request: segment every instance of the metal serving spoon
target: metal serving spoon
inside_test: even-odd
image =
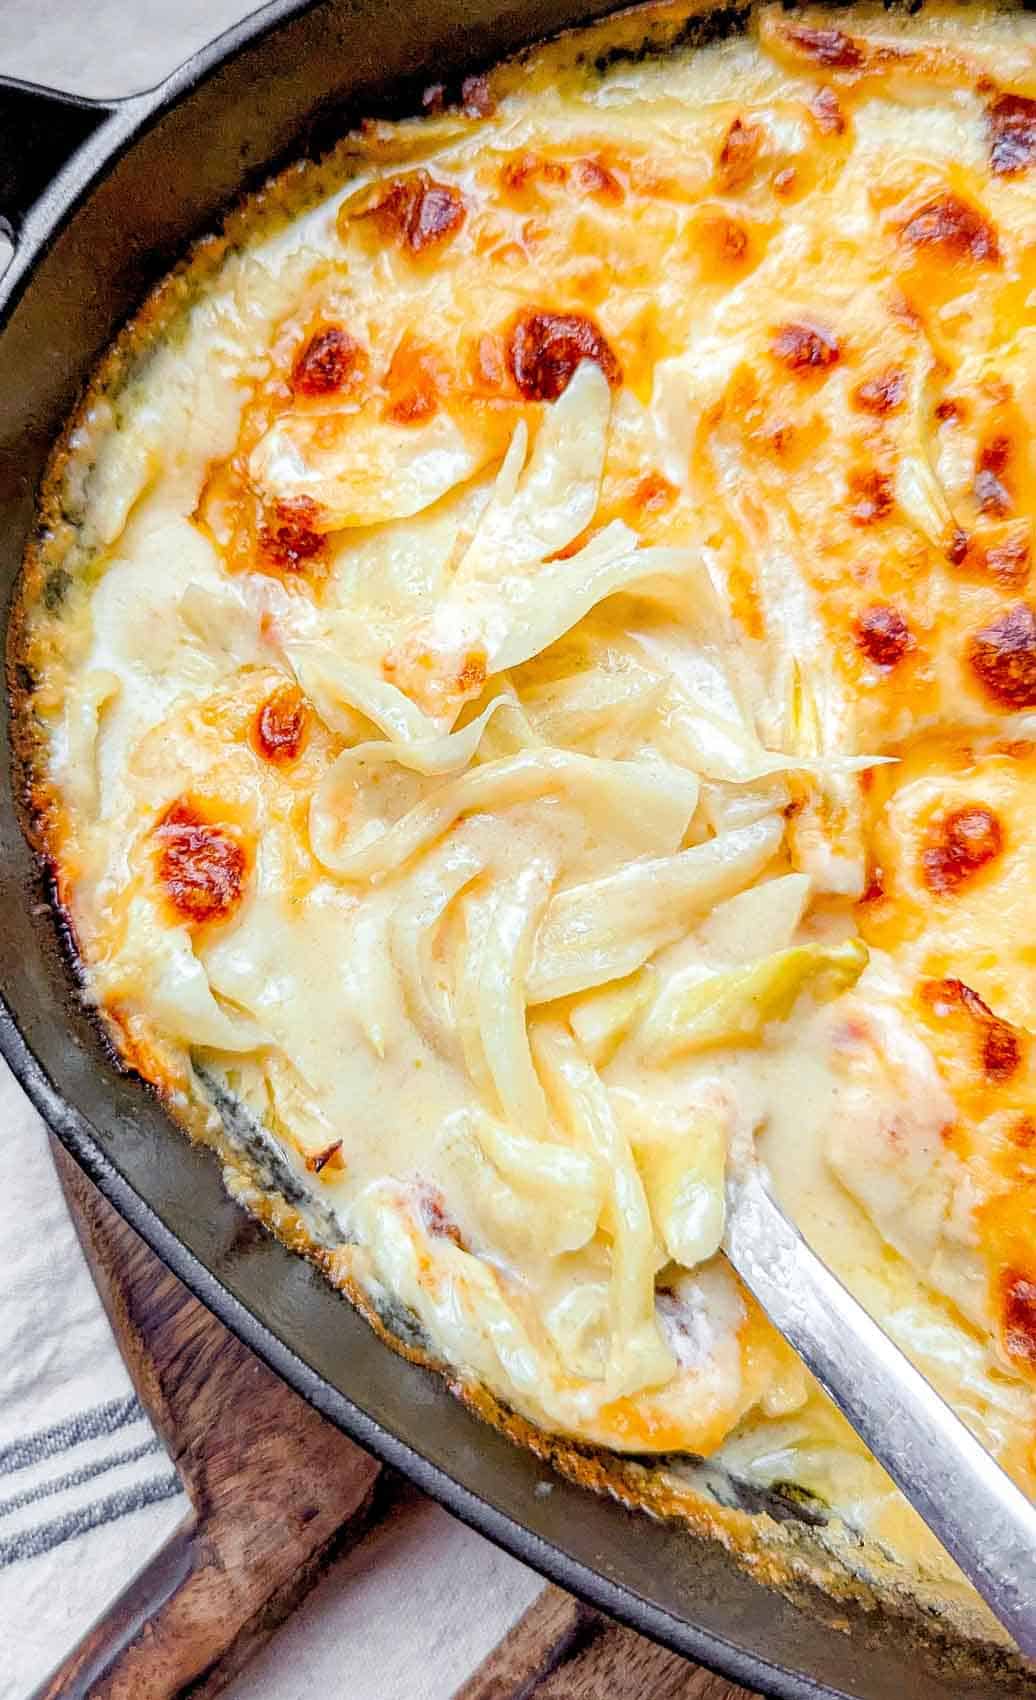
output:
[[[727,1184],[727,1216],[723,1250],[747,1287],[955,1561],[1027,1657],[1036,1659],[1036,1509],[939,1395],[810,1248],[780,1208],[757,1161],[749,1161],[732,1174]]]

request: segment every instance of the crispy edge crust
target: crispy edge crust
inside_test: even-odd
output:
[[[959,1675],[1011,1681],[1020,1670],[1014,1655],[989,1639],[989,1620],[967,1601],[910,1591],[880,1554],[868,1553],[868,1575],[853,1569],[861,1550],[849,1536],[838,1551],[820,1544],[807,1524],[779,1523],[772,1516],[725,1507],[656,1465],[546,1432],[501,1403],[491,1392],[396,1333],[336,1250],[318,1244],[300,1212],[278,1192],[262,1187],[178,1057],[156,1036],[130,1031],[116,1010],[94,1006],[100,1036],[117,1067],[140,1077],[188,1137],[213,1149],[232,1197],[290,1250],[309,1259],[395,1353],[440,1377],[468,1410],[568,1480],[633,1510],[682,1525],[700,1537],[719,1542],[756,1580],[783,1593],[840,1631],[881,1639],[885,1613],[894,1612],[901,1630]],[[72,492],[72,475],[89,467],[109,424],[91,432],[90,412],[101,401],[118,397],[235,249],[271,231],[348,178],[351,164],[406,162],[480,120],[452,109],[441,119],[421,118],[391,129],[376,122],[349,134],[322,159],[293,162],[231,209],[218,233],[196,239],[120,331],[90,377],[47,461],[8,623],[5,654],[16,799],[24,832],[40,863],[71,971],[81,987],[86,975],[63,874],[63,800],[48,771],[49,734],[33,708],[41,650],[52,647],[51,665],[60,675],[68,664],[60,614],[45,604],[46,581],[75,556],[80,519]],[[531,64],[546,50],[559,73],[658,56],[745,28],[752,5],[710,5],[708,0],[649,0],[515,53],[486,74],[489,93],[501,96],[526,77]]]

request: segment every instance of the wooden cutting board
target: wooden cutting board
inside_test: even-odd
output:
[[[45,1700],[211,1700],[269,1638],[336,1557],[361,1539],[374,1521],[402,1513],[389,1474],[311,1409],[185,1290],[55,1143],[55,1161],[96,1283],[139,1395],[177,1466],[193,1506],[193,1514],[33,1699]],[[745,1700],[754,1697],[607,1620],[558,1589],[547,1586],[523,1618],[463,1686],[454,1700]]]

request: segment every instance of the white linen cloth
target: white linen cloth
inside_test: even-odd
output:
[[[0,1523],[0,1700],[24,1700],[149,1557],[184,1514],[187,1503],[167,1458],[136,1401],[68,1218],[39,1120],[0,1062]],[[542,1581],[417,1495],[342,1560],[227,1691],[228,1700],[294,1700],[315,1693],[352,1700],[447,1700],[535,1598]],[[127,11],[125,0],[0,0],[0,73],[103,99],[149,86],[253,8],[245,0],[136,0]]]
[[[46,1131],[4,1065],[0,1064],[0,1542],[1,1700],[23,1700],[60,1660],[187,1512],[187,1500],[171,1464],[133,1390],[75,1235],[51,1159]]]

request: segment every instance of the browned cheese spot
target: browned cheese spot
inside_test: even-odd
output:
[[[1013,447],[1010,437],[1000,433],[982,446],[979,456],[973,487],[976,502],[982,512],[1002,517],[1011,512],[1013,501],[1007,478]]]
[[[984,804],[969,804],[953,810],[932,826],[921,857],[922,874],[925,882],[932,891],[941,894],[955,892],[1003,851],[1003,834],[1000,822],[995,813]]]
[[[904,245],[914,250],[931,249],[950,260],[970,260],[977,263],[996,262],[999,258],[999,246],[995,228],[983,212],[955,194],[943,193],[931,198],[899,225],[899,236]]]
[[[703,218],[701,226],[702,235],[711,247],[713,262],[721,272],[725,268],[740,270],[753,252],[748,228],[739,220],[720,212]]]
[[[718,188],[724,193],[734,193],[744,188],[751,178],[766,134],[760,125],[736,116],[728,128],[716,160],[715,177]]]
[[[489,80],[484,74],[475,74],[464,78],[461,87],[461,103],[464,114],[471,118],[483,118],[492,116],[497,108],[491,94]]]
[[[1023,1115],[1010,1127],[1009,1136],[1013,1144],[1020,1149],[1026,1150],[1036,1144],[1036,1122],[1029,1115]]]
[[[470,367],[473,386],[481,394],[495,395],[501,391],[508,382],[508,376],[503,342],[500,337],[489,333],[482,333],[477,339],[471,354]]]
[[[997,175],[1012,176],[1026,169],[1036,160],[1036,101],[1016,94],[1001,94],[987,108],[987,123],[991,168]]]
[[[855,40],[839,29],[833,27],[815,28],[802,25],[786,24],[781,29],[782,39],[805,57],[823,66],[834,69],[859,69],[863,63],[864,56],[860,46]]]
[[[467,653],[461,663],[455,676],[455,690],[458,695],[474,695],[481,691],[487,680],[487,656],[481,651],[472,650]]]
[[[621,182],[614,172],[599,159],[588,157],[577,162],[575,172],[578,185],[584,192],[602,201],[617,204],[624,200],[624,192]]]
[[[579,313],[557,314],[545,311],[530,311],[520,315],[511,332],[508,353],[510,372],[521,395],[528,401],[554,401],[563,393],[580,363],[588,359],[597,364],[613,388],[621,384],[622,374],[617,357],[602,332],[592,319]]]
[[[429,713],[442,715],[448,708],[455,712],[459,704],[480,694],[488,676],[487,657],[484,649],[470,649],[458,658],[455,670],[449,673],[443,670],[440,659],[432,650],[404,642],[396,649],[389,650],[382,659],[382,675]]]
[[[500,180],[503,188],[518,193],[528,185],[540,181],[551,183],[564,184],[568,178],[568,167],[564,162],[535,152],[526,152],[517,158],[506,161],[500,169]]]
[[[292,385],[295,392],[310,396],[325,395],[353,385],[362,374],[366,366],[366,354],[359,342],[340,327],[329,326],[313,335],[304,346],[295,362],[292,375]]]
[[[871,663],[886,669],[892,669],[914,645],[908,624],[902,614],[892,606],[875,604],[861,612],[855,623],[854,636],[857,646]]]
[[[288,765],[296,760],[301,752],[311,722],[311,710],[307,699],[297,684],[286,682],[277,687],[266,699],[257,712],[254,725],[254,741],[256,749],[267,760],[277,765]]]
[[[1021,530],[1017,535],[1008,536],[984,550],[984,568],[1001,586],[1017,588],[1024,584],[1029,576],[1031,547],[1028,535]]]
[[[843,135],[846,129],[846,119],[837,95],[832,88],[822,87],[815,92],[810,104],[810,111],[819,130],[825,135]]]
[[[993,535],[983,537],[956,530],[952,535],[946,550],[947,559],[964,572],[973,573],[992,580],[1004,588],[1017,590],[1024,586],[1029,576],[1031,547],[1029,522],[1015,521],[999,526]]]
[[[698,223],[698,230],[703,256],[714,265],[721,268],[738,267],[745,258],[749,245],[748,233],[741,221],[722,211],[713,211],[703,215]]]
[[[246,857],[242,845],[230,830],[205,818],[199,808],[183,797],[170,805],[153,829],[157,845],[157,873],[174,910],[183,920],[195,925],[227,918],[239,904],[246,871]]]
[[[979,1058],[984,1075],[994,1083],[1002,1084],[1016,1072],[1022,1060],[1022,1047],[1019,1035],[1009,1023],[998,1017],[972,988],[956,977],[927,982],[920,988],[934,1015],[944,1018],[951,1015],[958,1009],[966,1013],[977,1032]]]
[[[307,1171],[316,1174],[338,1174],[345,1168],[344,1160],[341,1155],[343,1142],[340,1138],[321,1150],[306,1157],[305,1164]]]
[[[1029,604],[1021,602],[972,635],[967,646],[966,657],[970,668],[989,697],[1008,708],[1021,709],[1036,706],[1036,615]]]
[[[633,504],[644,512],[661,512],[671,506],[678,493],[676,488],[661,472],[653,471],[645,474],[638,482],[633,493]]]
[[[325,552],[325,537],[317,528],[319,506],[309,497],[300,497],[276,501],[259,533],[259,548],[264,561],[283,572],[293,574],[303,572],[308,565],[318,561]]]
[[[938,402],[934,410],[936,420],[940,423],[952,423],[956,424],[962,422],[966,415],[965,405],[959,400],[952,398],[944,398]]]
[[[464,1249],[462,1236],[459,1227],[447,1212],[444,1196],[440,1189],[429,1184],[425,1184],[420,1187],[418,1202],[420,1217],[427,1231],[432,1237],[448,1239],[460,1249]]]
[[[1017,1070],[1021,1061],[1021,1048],[1018,1036],[1009,1024],[994,1017],[987,1025],[982,1042],[982,1063],[984,1071],[989,1079],[999,1083],[1008,1080]]]
[[[897,411],[903,404],[906,394],[906,381],[904,373],[894,368],[887,368],[870,379],[864,380],[852,391],[852,402],[860,410],[876,416],[883,416]]]
[[[850,503],[850,518],[853,524],[860,527],[871,526],[887,516],[894,506],[892,479],[887,475],[874,468],[860,468],[850,472],[848,479],[848,492]]]
[[[422,254],[431,247],[440,247],[455,236],[464,222],[466,210],[462,196],[455,187],[435,181],[426,170],[419,170],[389,184],[382,198],[364,216],[371,217],[382,234],[414,255]]]
[[[396,349],[385,379],[387,395],[384,411],[387,418],[398,424],[415,425],[425,422],[438,411],[440,396],[440,374],[437,360],[432,350],[405,335]]]
[[[1036,1368],[1036,1283],[1018,1272],[1008,1269],[1001,1275],[1001,1302],[1004,1331],[1004,1343],[1007,1353],[1017,1361],[1031,1368]]]
[[[782,326],[775,332],[771,342],[771,354],[791,371],[807,375],[830,368],[840,359],[840,349],[834,335],[819,325],[800,322],[792,322]]]

